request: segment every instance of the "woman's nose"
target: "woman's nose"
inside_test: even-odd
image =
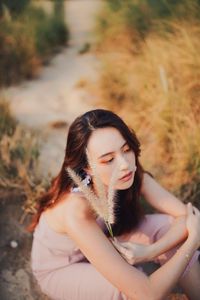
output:
[[[119,159],[119,164],[120,170],[127,169],[128,169],[129,165],[127,160],[122,156],[120,156]]]

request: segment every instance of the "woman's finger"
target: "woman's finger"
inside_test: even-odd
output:
[[[118,242],[112,241],[113,245],[118,249],[121,250],[123,248]]]
[[[127,243],[126,242],[122,242],[118,241],[114,236],[113,244],[115,244],[119,246],[120,247],[126,247]]]
[[[114,242],[113,243],[114,245],[119,251],[127,256],[131,256],[129,255],[131,254],[129,249],[125,247],[118,243]]]

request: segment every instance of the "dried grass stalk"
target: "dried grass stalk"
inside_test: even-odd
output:
[[[89,155],[87,149],[86,151],[88,161],[88,165],[89,165],[93,173],[93,180],[95,184],[96,188],[97,195],[93,192],[91,188],[87,186],[82,182],[81,177],[74,171],[69,167],[65,168],[69,175],[75,183],[82,191],[89,202],[91,206],[97,215],[104,219],[105,223],[112,238],[115,239],[112,231],[111,224],[114,224],[116,220],[114,211],[117,204],[117,196],[115,188],[114,190],[114,185],[117,178],[117,169],[115,169],[111,177],[107,194],[103,183],[101,180],[97,171],[96,165]]]

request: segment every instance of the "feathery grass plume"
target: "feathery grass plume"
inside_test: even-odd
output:
[[[114,239],[114,237],[111,226],[109,225],[115,223],[116,219],[115,213],[114,212],[115,208],[118,204],[117,199],[117,194],[115,189],[114,188],[114,184],[116,180],[117,176],[117,169],[115,169],[111,177],[111,179],[109,183],[108,190],[107,202],[108,212],[108,219],[107,226],[110,230],[109,231],[113,239]]]
[[[114,209],[117,204],[116,190],[114,188],[114,184],[117,178],[117,168],[113,171],[109,184],[108,189],[108,193],[106,193],[106,191],[105,187],[98,174],[96,164],[91,158],[89,154],[88,149],[86,149],[87,160],[90,167],[93,173],[93,180],[96,185],[97,192],[99,200],[102,204],[101,203],[104,213],[105,213],[104,218],[104,220],[109,231],[112,237],[113,237],[112,229],[110,225],[110,224],[114,224],[116,220],[115,219]]]
[[[89,202],[94,211],[95,212],[102,217],[104,217],[103,216],[100,209],[99,211],[98,203],[98,199],[92,190],[87,186],[83,183],[81,178],[74,170],[69,167],[65,168],[65,169],[68,173],[71,178],[75,183],[78,187],[79,186],[82,191]]]
[[[89,166],[90,166],[92,171],[94,175],[94,179],[93,179],[96,185],[99,199],[106,201],[106,205],[105,206],[107,205],[106,211],[108,216],[107,217],[108,222],[112,224],[115,223],[115,216],[113,212],[114,208],[114,204],[116,204],[116,192],[114,188],[114,184],[116,179],[117,179],[117,167],[112,174],[108,188],[108,192],[106,195],[106,192],[105,187],[98,174],[95,162],[92,160],[87,149],[86,150],[87,158]]]
[[[88,164],[90,167],[92,171],[93,175],[93,181],[95,184],[97,191],[99,200],[100,198],[101,200],[102,209],[105,209],[105,214],[107,214],[107,212],[106,208],[104,204],[104,200],[105,201],[107,197],[105,187],[101,180],[97,171],[96,165],[94,161],[93,161],[89,155],[88,151],[86,148],[86,153]]]
[[[75,183],[79,186],[92,207],[97,215],[104,219],[105,223],[112,238],[114,239],[114,237],[111,226],[110,225],[111,223],[115,223],[115,218],[114,209],[117,204],[116,198],[116,192],[114,189],[114,183],[117,177],[116,176],[117,173],[115,169],[111,177],[108,190],[108,196],[107,196],[104,185],[103,184],[97,172],[95,163],[89,158],[88,151],[87,153],[88,163],[91,168],[93,171],[93,179],[96,185],[97,193],[97,197],[94,193],[91,188],[85,185],[82,181],[79,175],[69,167],[66,168],[66,170]]]
[[[110,180],[108,188],[108,197],[107,195],[108,203],[108,210],[109,210],[108,214],[110,218],[109,217],[109,221],[112,225],[113,224],[116,222],[116,217],[114,213],[114,210],[118,203],[117,200],[117,194],[115,188],[114,190],[114,185],[116,181],[118,172],[117,173],[117,168],[115,168]]]

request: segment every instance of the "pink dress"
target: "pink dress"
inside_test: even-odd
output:
[[[43,214],[42,214],[34,232],[31,256],[31,264],[33,273],[37,280],[40,286],[42,291],[52,299],[57,300],[128,300],[128,298],[111,283],[91,264],[72,240],[65,234],[57,233],[49,227]],[[168,230],[173,221],[173,217],[165,214],[148,214],[133,233],[133,240],[138,243],[148,244],[152,243],[161,238]],[[177,246],[158,257],[155,261],[162,265],[175,253],[179,246]],[[186,274],[191,267],[197,260],[200,252],[196,251],[189,263],[182,276]],[[97,222],[105,233],[106,226],[101,218],[97,218]]]
[[[57,233],[50,228],[47,223],[44,215],[41,215],[39,222],[35,230],[33,240],[31,257],[32,265],[32,270],[40,286],[42,291],[52,299],[58,300],[129,300],[122,294],[105,278],[101,275],[76,246],[74,242],[65,234]],[[98,217],[97,221],[101,228],[104,228],[104,223]]]

